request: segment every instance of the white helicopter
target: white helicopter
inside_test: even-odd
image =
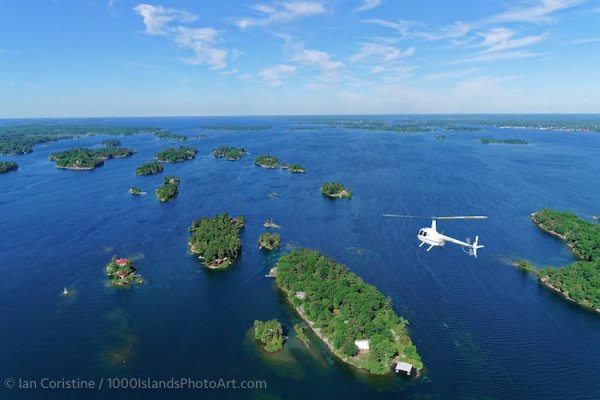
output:
[[[450,216],[426,217],[406,215],[387,214],[383,214],[384,217],[403,218],[422,218],[431,219],[432,221],[431,227],[420,228],[417,237],[420,242],[419,248],[426,244],[430,246],[425,250],[428,252],[434,247],[443,247],[447,241],[461,246],[463,250],[466,253],[477,258],[477,250],[486,246],[478,245],[478,236],[475,236],[475,240],[472,244],[469,237],[464,241],[458,240],[438,232],[436,228],[436,220],[470,219],[487,219],[487,216]]]

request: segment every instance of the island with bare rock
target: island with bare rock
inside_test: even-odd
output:
[[[160,152],[155,155],[155,159],[160,162],[169,163],[174,163],[181,162],[195,158],[198,151],[197,149],[190,147],[180,146],[177,148],[170,147]]]
[[[180,182],[179,178],[175,176],[168,176],[164,178],[164,184],[158,188],[155,192],[157,198],[162,202],[166,202],[170,201],[175,198],[178,194],[178,189]]]
[[[222,146],[213,150],[211,153],[214,157],[219,158],[225,158],[226,160],[233,161],[241,160],[242,156],[249,153],[248,151],[242,148]]]
[[[348,199],[352,197],[352,191],[344,187],[345,186],[338,182],[327,182],[322,185],[321,189],[321,193],[325,196],[332,198],[348,198]]]

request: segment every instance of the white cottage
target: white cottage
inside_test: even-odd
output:
[[[369,340],[365,339],[363,340],[356,340],[354,343],[360,352],[368,352],[370,349],[370,345]]]
[[[406,375],[410,375],[411,371],[412,371],[413,367],[410,363],[404,362],[399,362],[396,364],[395,371],[397,373],[401,372],[401,371],[406,373]]]

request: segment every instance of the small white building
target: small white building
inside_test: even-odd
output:
[[[356,340],[354,343],[360,352],[368,352],[370,349],[370,345],[369,340],[365,339],[363,340]]]
[[[306,293],[301,291],[297,291],[295,294],[295,297],[300,300],[305,300],[306,298]]]
[[[401,372],[401,371],[406,373],[406,375],[410,375],[411,371],[412,371],[413,367],[410,363],[404,362],[399,362],[396,364],[395,371],[397,373]]]

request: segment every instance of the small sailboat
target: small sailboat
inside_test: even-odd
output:
[[[68,296],[70,293],[66,287],[64,287],[63,294],[64,296]]]

